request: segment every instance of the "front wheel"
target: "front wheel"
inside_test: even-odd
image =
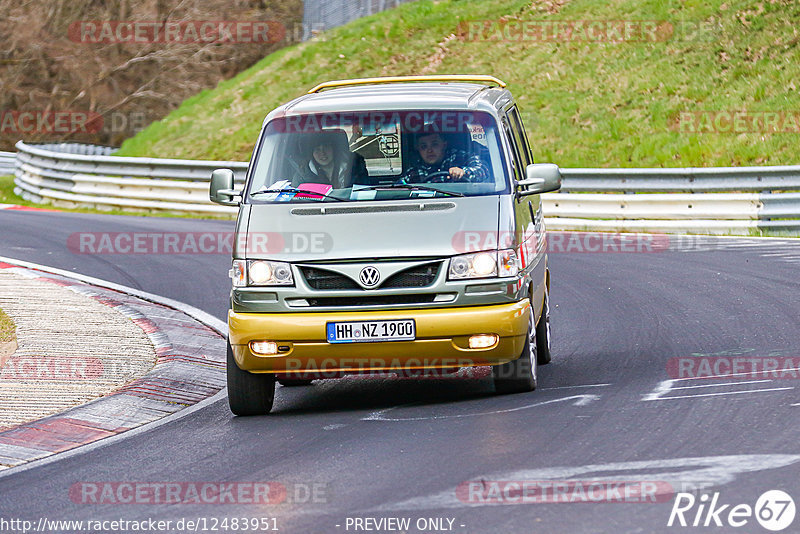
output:
[[[526,340],[519,358],[501,365],[492,367],[493,378],[495,389],[498,394],[529,392],[535,390],[537,386],[538,356],[532,306],[529,315],[529,325],[526,336]]]
[[[253,374],[239,368],[235,361],[229,340],[227,346],[227,383],[229,407],[235,415],[243,416],[268,414],[272,409],[275,391],[275,377],[271,374]]]

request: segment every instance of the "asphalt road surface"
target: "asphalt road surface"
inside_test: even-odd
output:
[[[456,532],[471,533],[731,531],[731,522],[744,521],[735,532],[769,532],[758,521],[775,526],[795,512],[779,495],[760,496],[769,490],[781,490],[800,500],[800,391],[798,384],[800,313],[800,247],[787,240],[701,239],[700,250],[647,253],[551,253],[553,363],[540,369],[540,389],[532,393],[495,397],[490,377],[413,380],[392,378],[327,380],[306,388],[278,388],[274,413],[266,417],[234,418],[224,398],[167,424],[27,470],[0,475],[0,520],[29,520],[38,528],[41,520],[164,521],[165,531],[245,531],[243,519],[264,518],[257,526],[292,533],[381,532]],[[225,232],[233,229],[231,222],[0,211],[0,255],[35,262],[108,280],[188,303],[224,320],[229,289],[227,254],[79,254],[66,245],[77,232]],[[203,487],[223,489],[223,504],[191,492]],[[169,504],[153,503],[166,489],[168,483],[184,502]],[[274,502],[253,504],[247,501],[269,484]],[[104,531],[130,531],[131,524],[103,524]],[[52,532],[80,531],[77,525],[62,529],[49,525]],[[800,518],[783,531],[800,532]],[[752,373],[765,365],[781,372]]]

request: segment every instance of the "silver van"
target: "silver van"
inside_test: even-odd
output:
[[[267,414],[272,408],[276,384],[296,386],[353,373],[397,373],[407,375],[454,372],[465,367],[491,366],[496,391],[503,393],[531,391],[537,386],[537,366],[550,362],[549,298],[550,283],[540,193],[557,190],[561,181],[559,168],[552,164],[534,164],[520,113],[504,82],[490,76],[452,75],[361,79],[327,82],[271,112],[264,121],[243,186],[235,186],[233,171],[222,168],[211,173],[210,199],[219,204],[240,206],[233,257],[227,372],[229,406],[236,415]]]

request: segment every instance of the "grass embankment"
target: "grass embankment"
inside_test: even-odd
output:
[[[680,114],[706,111],[799,114],[800,39],[789,21],[800,19],[800,4],[791,0],[712,0],[707,2],[668,0],[545,0],[536,2],[500,0],[420,0],[326,32],[323,40],[304,43],[276,52],[234,78],[189,99],[163,120],[155,123],[124,143],[119,155],[235,160],[248,160],[264,115],[276,106],[303,93],[318,82],[332,79],[387,75],[461,73],[491,73],[508,82],[523,111],[536,158],[566,167],[666,167],[796,164],[800,125],[795,133],[774,133],[758,126],[750,134],[737,124],[734,133],[704,133],[726,125],[685,122],[681,131]],[[563,33],[549,40],[519,38],[512,29],[510,41],[503,38],[503,24],[527,22],[552,33],[551,21],[657,21],[657,39],[613,41],[613,31],[595,38],[566,39]],[[494,21],[483,26],[483,36],[474,21]]]

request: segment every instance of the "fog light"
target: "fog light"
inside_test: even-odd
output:
[[[268,341],[251,341],[249,344],[250,349],[254,354],[261,355],[274,355],[278,354],[278,347],[276,342]]]
[[[484,349],[489,348],[495,345],[498,341],[499,337],[495,334],[482,334],[478,335],[474,335],[469,338],[469,349]]]

